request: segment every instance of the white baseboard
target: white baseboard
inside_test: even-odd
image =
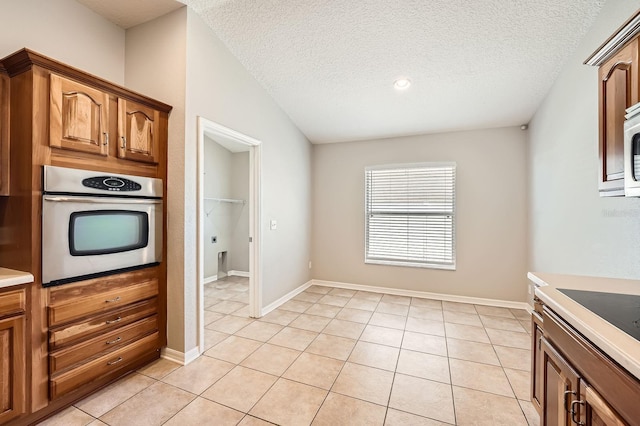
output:
[[[261,309],[261,316],[263,316],[274,310],[294,297],[302,292],[308,288],[312,285],[313,280],[311,280],[288,293],[270,304],[266,306]]]
[[[249,278],[250,277],[250,273],[247,271],[242,271],[232,270],[228,272],[228,276],[236,276]]]
[[[165,347],[161,350],[161,357],[168,360],[178,363],[182,365],[186,365],[190,363],[196,359],[200,356],[200,351],[198,347],[194,348],[190,350],[186,353]]]
[[[356,284],[318,280],[311,280],[312,285],[333,287],[361,291],[365,291],[377,293],[382,293],[403,296],[425,298],[446,301],[457,302],[508,308],[531,310],[530,305],[525,302],[519,302],[494,299],[471,297],[418,291],[383,287],[372,286]]]
[[[204,284],[208,284],[212,282],[217,281],[218,277],[217,275],[212,275],[214,276],[206,277],[204,278],[203,283]]]

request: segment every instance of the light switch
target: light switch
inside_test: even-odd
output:
[[[277,221],[272,219],[271,221],[270,219],[270,230],[276,230],[277,228]]]

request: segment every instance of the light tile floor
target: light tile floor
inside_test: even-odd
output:
[[[248,319],[248,284],[246,278],[229,277],[206,286],[206,353],[191,364],[182,366],[161,359],[41,423],[45,425],[262,425],[271,423],[287,425],[539,425],[539,418],[529,399],[530,351],[530,316],[527,311],[313,286],[259,320]]]

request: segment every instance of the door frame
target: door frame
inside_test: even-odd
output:
[[[262,298],[262,249],[261,220],[262,214],[261,191],[261,141],[202,117],[197,116],[197,212],[197,272],[198,342],[200,353],[204,352],[204,268],[204,171],[204,151],[205,135],[220,136],[234,141],[249,147],[249,156],[250,160],[249,169],[250,176],[249,203],[249,266],[249,308],[251,317],[259,318],[261,314]]]

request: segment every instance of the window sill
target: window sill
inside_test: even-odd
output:
[[[383,260],[369,259],[365,259],[365,264],[371,264],[391,266],[408,267],[428,269],[432,269],[449,270],[456,271],[456,264],[451,265],[433,264],[429,264],[409,262],[397,261]]]

